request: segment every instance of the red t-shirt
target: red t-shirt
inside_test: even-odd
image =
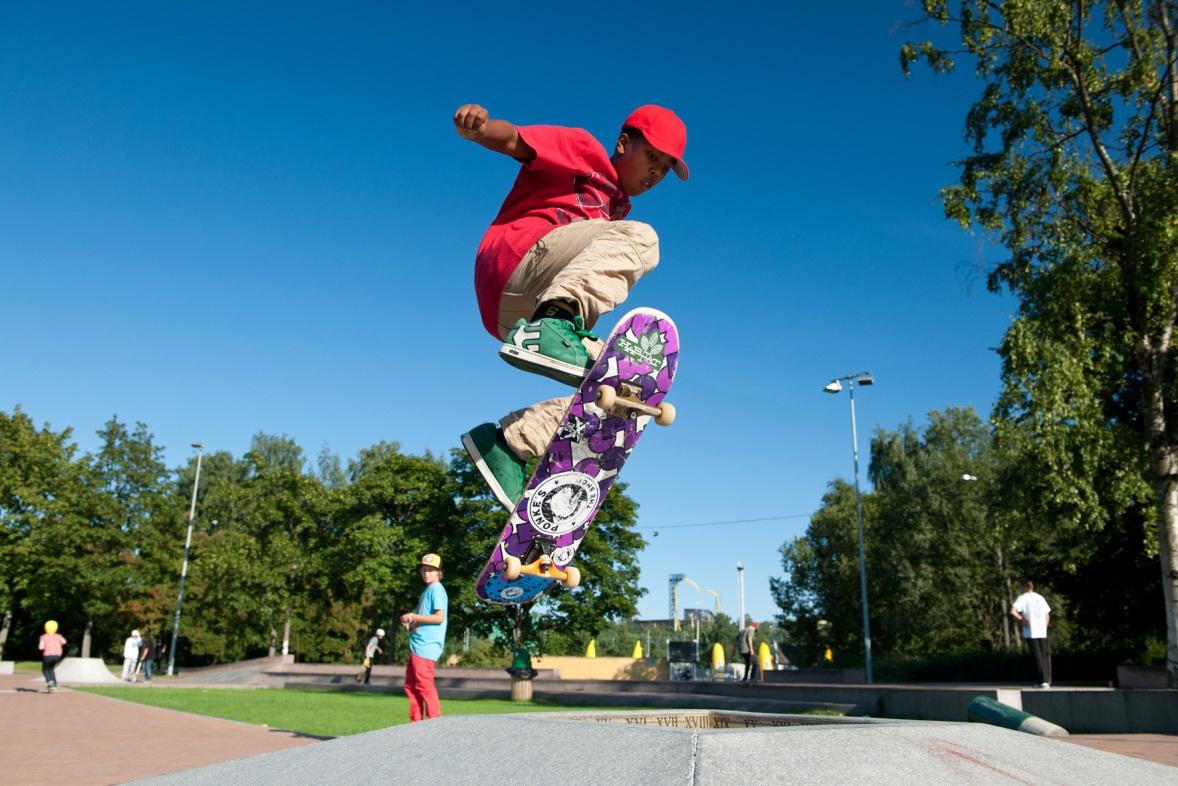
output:
[[[536,151],[536,159],[523,165],[511,190],[479,246],[475,269],[475,288],[483,324],[492,335],[499,339],[497,319],[500,299],[506,284],[527,251],[542,237],[557,226],[588,219],[620,220],[629,213],[630,202],[620,189],[617,174],[604,147],[585,130],[550,126],[525,126],[518,129],[523,140]]]

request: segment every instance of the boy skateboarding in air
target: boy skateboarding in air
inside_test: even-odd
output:
[[[652,104],[637,108],[625,121],[610,154],[586,130],[549,126],[516,126],[507,121],[489,118],[486,110],[475,103],[459,107],[452,118],[458,135],[522,163],[518,177],[481,243],[476,256],[475,287],[484,327],[503,343],[499,354],[512,365],[578,388],[601,348],[593,329],[600,317],[622,303],[637,281],[658,264],[658,237],[648,224],[627,220],[631,199],[658,185],[670,170],[685,181],[689,170],[683,159],[687,129],[672,111]],[[512,413],[497,423],[483,423],[462,436],[462,444],[497,499],[506,509],[513,509],[524,489],[526,461],[543,453],[572,399],[561,396]]]

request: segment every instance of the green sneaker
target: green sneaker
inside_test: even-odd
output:
[[[508,511],[512,511],[522,495],[525,484],[525,462],[519,459],[504,441],[497,426],[492,423],[483,423],[461,437],[463,446],[495,497]]]
[[[554,318],[543,318],[530,322],[520,319],[509,333],[500,350],[501,357],[511,365],[523,370],[549,377],[572,387],[579,387],[595,361],[582,343],[582,339],[599,340],[595,334],[585,329],[582,317],[578,315],[569,320]]]

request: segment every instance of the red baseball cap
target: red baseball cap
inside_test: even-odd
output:
[[[657,150],[676,159],[673,169],[680,179],[687,180],[689,175],[688,167],[683,159],[687,138],[686,127],[682,120],[671,110],[649,103],[634,110],[624,122],[622,127],[632,127],[640,131],[648,142]]]

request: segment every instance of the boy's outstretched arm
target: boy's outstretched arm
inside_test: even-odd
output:
[[[507,121],[489,118],[487,110],[477,104],[467,104],[458,108],[454,114],[453,120],[457,133],[463,138],[476,142],[489,149],[509,156],[523,162],[529,162],[536,158],[536,151],[522,139],[515,125]]]

